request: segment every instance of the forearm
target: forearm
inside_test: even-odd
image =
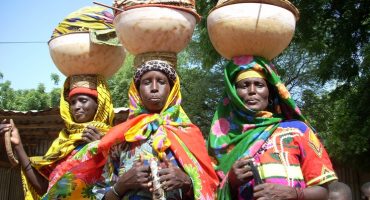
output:
[[[14,147],[14,149],[16,154],[17,154],[19,162],[27,179],[30,183],[31,185],[39,195],[43,195],[47,190],[48,185],[48,181],[42,176],[38,173],[38,171],[31,166],[29,158],[24,149],[22,144],[20,144]]]
[[[325,187],[321,186],[311,186],[313,187],[309,187],[302,190],[304,196],[304,200],[327,200],[328,198],[328,191]],[[299,191],[298,194],[299,196]],[[302,198],[302,195],[301,196]]]

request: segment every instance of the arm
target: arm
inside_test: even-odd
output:
[[[254,197],[258,200],[268,199],[281,200],[327,200],[328,198],[328,190],[324,187],[326,186],[314,186],[307,188],[303,189],[297,188],[293,188],[289,186],[282,185],[269,183],[263,183],[265,184],[258,185],[254,187]]]
[[[47,190],[48,185],[48,181],[40,174],[38,172],[35,168],[32,167],[29,159],[23,147],[23,146],[18,130],[13,121],[14,120],[10,120],[10,124],[5,122],[7,120],[3,120],[0,125],[0,134],[4,134],[7,130],[8,131],[13,127],[11,134],[11,143],[21,165],[25,175],[32,186],[39,195],[43,195]]]
[[[184,195],[185,195],[189,198],[193,199],[192,196],[193,196],[192,185],[192,181],[188,175],[180,168],[171,163],[167,158],[164,158],[164,162],[162,163],[165,167],[159,170],[158,174],[160,178],[160,182],[163,189],[166,192],[173,190],[180,189],[182,190]]]
[[[132,168],[118,178],[118,180],[113,186],[112,184],[112,189],[111,189],[105,193],[104,199],[106,200],[110,200],[121,199],[124,195],[126,193],[131,190],[135,189],[150,190],[152,185],[151,186],[151,182],[150,171],[149,166],[145,166],[142,161],[139,161],[135,162]]]
[[[248,164],[250,157],[245,157],[236,161],[233,165],[229,172],[227,177],[231,187],[230,186],[232,196],[235,198],[237,197],[239,187],[250,181],[253,177],[253,172],[252,174],[251,168]]]

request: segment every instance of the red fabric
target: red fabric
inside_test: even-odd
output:
[[[181,160],[185,164],[192,162],[188,156],[183,148],[181,148],[181,144],[176,140],[176,136],[185,144],[190,151],[196,158],[201,167],[205,173],[200,175],[200,179],[202,180],[202,190],[201,190],[203,194],[213,194],[216,190],[219,183],[219,180],[217,175],[213,168],[212,163],[207,151],[205,141],[199,128],[192,123],[189,128],[184,129],[180,129],[169,126],[165,126],[169,130],[168,137],[171,142],[171,149],[174,153],[177,160]]]
[[[69,93],[69,97],[70,99],[73,95],[80,94],[85,94],[93,96],[97,98],[98,97],[98,93],[97,90],[92,89],[88,88],[77,87],[77,88],[72,89]]]

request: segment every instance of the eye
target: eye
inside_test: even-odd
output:
[[[158,82],[162,85],[168,84],[167,83],[167,81],[163,79],[159,79]]]
[[[151,83],[150,80],[146,79],[144,80],[143,81],[142,79],[141,84],[145,85],[149,85]]]
[[[248,87],[247,83],[243,82],[239,82],[238,84],[237,82],[236,88],[240,89],[244,89]]]

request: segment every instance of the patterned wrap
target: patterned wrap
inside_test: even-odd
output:
[[[147,72],[150,71],[159,71],[165,74],[170,81],[172,81],[173,84],[176,80],[177,75],[175,69],[167,62],[159,60],[149,60],[151,61],[147,61],[140,66],[140,67],[136,69],[136,71],[134,75],[134,81],[136,86],[138,86],[140,82],[141,77]]]
[[[51,39],[67,34],[79,32],[90,32],[90,37],[92,42],[99,44],[106,44],[116,46],[120,46],[119,41],[116,35],[115,30],[113,26],[113,20],[114,16],[103,7],[97,6],[88,6],[71,13],[62,21],[58,25],[55,29],[52,34]]]
[[[113,124],[114,115],[114,111],[109,90],[104,77],[98,75],[96,77],[98,97],[97,99],[98,107],[95,115],[93,121],[84,123],[77,123],[73,121],[73,118],[70,112],[70,107],[67,99],[70,88],[70,78],[65,79],[64,88],[61,92],[60,107],[60,113],[65,124],[65,128],[61,130],[57,138],[55,139],[45,155],[41,157],[31,157],[32,166],[38,170],[45,178],[49,180],[49,186],[48,193],[53,187],[55,183],[69,168],[72,162],[75,162],[69,158],[77,153],[81,144],[83,130],[89,125],[95,126],[99,131],[100,133],[105,134]],[[31,194],[29,192],[33,191],[27,182],[23,181],[24,185],[26,199],[33,199]],[[39,199],[36,196],[35,199]]]
[[[198,127],[192,124],[180,105],[181,101],[180,84],[179,79],[177,76],[163,110],[159,113],[148,113],[143,106],[138,92],[133,81],[131,83],[129,93],[129,105],[130,113],[127,121],[110,129],[106,136],[99,141],[93,142],[85,146],[74,156],[75,162],[70,165],[70,170],[61,177],[55,185],[56,188],[64,188],[55,190],[44,199],[50,199],[70,197],[85,199],[95,199],[92,189],[94,185],[105,181],[100,177],[113,177],[113,173],[121,170],[116,168],[111,168],[107,171],[103,170],[106,163],[109,165],[110,156],[117,145],[124,146],[124,144],[137,145],[146,144],[149,139],[151,140],[150,145],[159,158],[168,157],[169,152],[173,155],[180,166],[191,179],[193,184],[193,189],[194,199],[214,199],[216,189],[218,185],[218,179],[206,150],[204,139]],[[110,181],[108,188],[114,184],[114,181]],[[123,160],[124,164],[130,160]],[[121,155],[121,151],[117,153]]]
[[[127,10],[140,7],[165,7],[177,9],[182,10],[188,12],[196,17],[199,22],[200,18],[200,17],[195,8],[195,0],[120,0],[116,1],[115,6],[120,8],[124,10]]]
[[[208,142],[209,152],[213,157],[216,164],[215,168],[222,182],[218,192],[218,199],[232,199],[230,191],[230,186],[228,182],[228,173],[235,161],[245,156],[249,156],[253,157],[258,167],[262,180],[267,183],[276,183],[296,187],[304,188],[310,186],[319,185],[337,179],[332,167],[331,162],[324,148],[291,97],[288,91],[274,70],[274,66],[263,59],[258,57],[246,56],[242,56],[236,58],[226,66],[224,79],[226,86],[226,90],[225,97],[218,107],[213,119]],[[276,97],[273,101],[273,107],[274,113],[263,111],[254,111],[247,108],[237,94],[235,84],[235,78],[241,70],[253,69],[261,72],[265,75],[267,82],[274,87],[270,93],[275,93]],[[238,199],[253,199],[253,191],[254,179],[239,188]]]

